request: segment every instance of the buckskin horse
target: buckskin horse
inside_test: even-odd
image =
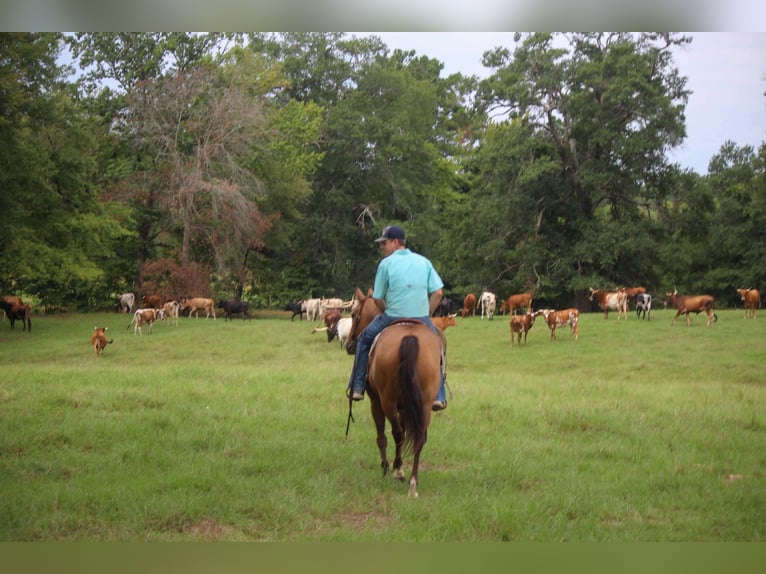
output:
[[[371,348],[366,389],[370,401],[372,417],[377,430],[377,440],[384,477],[389,469],[385,421],[389,421],[396,448],[393,466],[395,479],[405,481],[405,474],[402,468],[402,452],[412,452],[413,458],[408,495],[414,499],[417,495],[419,457],[427,439],[427,429],[431,419],[432,405],[437,396],[440,385],[441,339],[428,326],[419,321],[402,319],[396,321],[379,334]],[[356,291],[357,304],[352,314],[352,325],[346,348],[349,353],[353,353],[359,336],[372,319],[382,312],[382,302],[365,295],[358,287]]]

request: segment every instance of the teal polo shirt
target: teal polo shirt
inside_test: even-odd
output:
[[[425,257],[406,248],[396,250],[379,263],[375,279],[373,297],[386,300],[386,314],[392,317],[424,317],[430,315],[429,302],[429,295],[435,291],[443,287],[443,282],[430,261]]]

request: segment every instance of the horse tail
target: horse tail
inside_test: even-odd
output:
[[[411,448],[415,437],[419,435],[425,424],[423,401],[419,381],[417,366],[417,361],[419,353],[419,339],[413,335],[407,335],[401,339],[399,354],[399,382],[403,405],[401,420],[404,432],[404,448]]]

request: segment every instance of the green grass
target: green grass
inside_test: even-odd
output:
[[[604,319],[600,313],[582,315],[579,342],[563,330],[554,343],[539,320],[523,348],[511,348],[507,317],[458,319],[458,327],[449,327],[449,409],[434,416],[421,460],[419,499],[408,499],[406,485],[381,475],[368,401],[355,405],[356,422],[345,437],[347,403],[343,395],[353,359],[304,320],[291,322],[285,313],[258,313],[252,322],[181,319],[179,327],[157,324],[152,335],[134,336],[126,316],[113,314],[34,316],[32,334],[0,326],[0,541],[142,541],[239,540],[286,541],[762,541],[766,539],[766,318],[745,321],[739,311],[719,311],[719,322],[705,328],[702,315],[671,327],[671,311],[654,311],[652,321]],[[88,343],[94,325],[108,325],[114,341],[98,359]]]

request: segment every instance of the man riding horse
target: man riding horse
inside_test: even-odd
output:
[[[356,341],[355,359],[347,390],[348,396],[355,401],[363,400],[366,383],[370,349],[377,335],[393,322],[402,319],[414,319],[425,324],[444,341],[442,333],[433,325],[430,316],[441,300],[443,293],[443,282],[428,258],[407,249],[404,229],[393,225],[384,228],[380,237],[375,240],[384,255],[377,268],[372,297],[385,302],[385,310],[372,320]],[[437,411],[445,409],[447,405],[443,373],[441,373],[441,384],[437,397],[432,406],[432,410]]]

